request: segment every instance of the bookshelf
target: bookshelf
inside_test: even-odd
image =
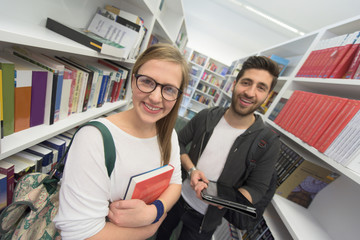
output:
[[[3,1],[0,11],[0,51],[13,46],[26,47],[33,51],[50,55],[72,56],[81,59],[95,60],[100,58],[113,60],[126,67],[131,69],[135,61],[134,59],[122,60],[118,58],[100,54],[95,51],[45,28],[46,18],[50,17],[64,24],[78,28],[86,28],[97,8],[109,4],[142,17],[147,29],[147,34],[141,47],[140,52],[144,51],[148,44],[151,34],[155,35],[163,42],[175,44],[177,40],[180,47],[185,48],[187,37],[182,1],[172,0],[165,0],[160,10],[161,0],[122,0],[118,1],[112,0],[89,1],[83,0],[73,2],[65,1],[54,1],[40,0],[29,2],[25,0],[13,1]],[[1,139],[1,145],[0,160],[75,127],[90,120],[114,111],[119,111],[127,109],[131,101],[131,90],[127,89],[126,99],[112,103],[106,103],[100,108],[89,109],[85,112],[73,114],[66,118],[51,125],[40,125],[12,134]]]
[[[334,170],[341,175],[338,179],[322,190],[307,209],[277,195],[272,199],[271,214],[265,214],[266,221],[276,223],[269,227],[277,239],[289,239],[288,233],[294,239],[356,239],[358,235],[356,224],[360,221],[359,203],[354,199],[360,199],[360,175],[349,168],[345,167],[306,143],[291,133],[285,130],[268,118],[281,98],[288,98],[289,91],[299,90],[328,95],[360,100],[360,80],[352,79],[314,78],[296,77],[297,73],[307,58],[317,45],[319,41],[354,32],[360,30],[360,15],[333,25],[328,26],[306,35],[252,54],[269,56],[274,54],[290,60],[275,89],[279,92],[266,113],[261,115],[265,122],[272,128],[279,132],[285,143],[306,159]],[[231,70],[227,76],[227,81],[233,81],[234,77],[232,73],[238,64],[248,57],[247,56],[233,62]],[[279,226],[283,224],[287,231],[283,232]],[[229,98],[230,96],[223,95],[222,97]],[[354,158],[359,159],[359,154]]]
[[[182,104],[179,113],[179,115],[189,119],[196,113],[200,111],[205,108],[215,105],[219,94],[221,94],[222,90],[226,82],[225,75],[228,69],[228,66],[197,51],[192,49],[186,48],[184,52],[187,59],[189,63],[191,70],[191,78],[190,83],[186,89]]]

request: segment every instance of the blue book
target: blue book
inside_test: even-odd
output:
[[[276,55],[272,54],[270,58],[271,59],[278,63],[280,69],[280,73],[279,76],[282,76],[283,73],[290,61],[289,60]]]
[[[66,141],[63,140],[55,137],[48,139],[42,142],[41,144],[42,144],[58,151],[58,158],[54,160],[57,162],[60,161],[65,152],[66,148]]]
[[[53,160],[54,156],[53,155],[53,151],[52,151],[49,149],[39,145],[35,145],[27,149],[25,149],[25,151],[36,155],[39,156],[43,157],[42,166],[42,171],[43,173],[47,173],[51,171],[51,167]]]
[[[3,174],[0,174],[0,210],[6,207],[7,205],[7,176]]]

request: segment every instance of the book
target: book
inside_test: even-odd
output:
[[[8,205],[12,203],[13,196],[14,192],[15,185],[14,172],[14,164],[9,163],[5,161],[0,161],[0,173],[6,175],[7,179],[7,187],[6,185],[7,193],[7,203]]]
[[[42,144],[49,147],[57,150],[58,152],[58,158],[53,162],[57,162],[60,161],[62,157],[65,153],[66,149],[66,141],[60,139],[55,137],[50,138],[40,143]]]
[[[53,155],[53,151],[52,151],[49,149],[39,145],[40,144],[38,144],[23,150],[25,151],[41,157],[42,157],[42,172],[45,173],[49,173],[51,169],[51,167],[53,160],[54,156]]]
[[[23,176],[29,173],[31,173],[35,172],[35,163],[31,161],[27,161],[26,159],[16,156],[13,155],[3,159],[2,160],[14,165],[14,176],[15,186],[17,182],[22,176]]]
[[[174,169],[172,165],[169,164],[164,166],[157,168],[151,170],[143,173],[132,176],[129,181],[124,197],[125,200],[130,199],[139,199],[143,200],[147,204],[149,204],[156,200],[168,186],[170,182]]]
[[[5,174],[1,174],[0,172],[0,211],[8,205],[7,202],[7,176]]]
[[[94,96],[92,104],[95,107],[100,107],[103,105],[104,101],[105,91],[107,83],[108,84],[110,76],[110,71],[98,66],[98,63],[93,63],[93,62],[87,64],[87,67],[96,73],[97,73],[98,77],[98,78],[94,94]]]
[[[95,34],[84,29],[78,29],[67,26],[48,17],[46,23],[46,28],[47,28],[57,33],[74,41],[92,49],[102,54],[120,58],[126,58],[126,54],[125,50],[123,46],[96,35]]]
[[[14,98],[15,96],[14,111],[14,132],[18,132],[26,129],[30,127],[30,120],[31,104],[32,74],[32,70],[25,70],[17,67],[17,65],[15,62],[15,93]]]
[[[3,111],[3,136],[7,136],[13,133],[14,133],[14,110],[15,98],[15,94],[14,75],[15,69],[14,63],[2,58],[0,58],[0,68],[2,71],[2,83]]]
[[[135,24],[103,8],[98,8],[96,12],[88,25],[87,30],[97,35],[123,46],[124,53],[123,56],[126,60],[129,56],[135,45],[139,37],[140,25]]]
[[[335,117],[331,123],[313,145],[317,150],[323,153],[340,133],[355,115],[360,109],[360,101],[358,100],[348,99],[345,104]]]
[[[280,74],[279,72],[279,76],[282,76],[284,72],[290,61],[290,60],[287,59],[276,55],[274,54],[273,54],[270,56],[270,60],[271,59],[277,63],[279,68]]]
[[[117,95],[117,100],[124,99],[125,99],[126,91],[130,76],[130,69],[123,66],[111,60],[107,59],[98,59],[98,61],[99,63],[109,67],[112,69],[121,73],[121,81],[119,89],[120,91]]]
[[[335,68],[333,72],[330,74],[330,78],[342,78],[344,77],[352,62],[355,56],[355,55],[358,51],[360,43],[360,35],[359,37],[360,32],[357,32],[356,38],[354,42],[349,44],[350,45],[348,50],[341,60],[340,60],[338,64]]]
[[[137,41],[134,46],[133,51],[130,52],[129,57],[129,58],[136,59],[139,53],[142,44],[145,38],[146,32],[147,34],[147,29],[144,24],[144,20],[140,17],[124,10],[111,5],[105,5],[105,10],[106,10],[113,13],[117,15],[116,17],[116,21],[122,23],[122,24],[139,31],[139,33]],[[130,21],[131,23],[127,22]]]
[[[64,71],[64,75],[62,89],[60,105],[59,120],[65,119],[69,114],[70,103],[72,99],[71,92],[72,88],[71,90],[73,80],[72,71],[68,69],[65,69]]]
[[[20,151],[13,155],[20,157],[21,157],[34,162],[35,164],[35,172],[42,172],[42,164],[43,158],[40,156],[35,155],[25,151]]]
[[[352,60],[349,66],[349,67],[343,77],[343,78],[348,79],[353,79],[356,71],[359,66],[360,62],[360,44],[359,44],[356,51],[355,52]],[[360,41],[360,37],[359,36],[358,41]],[[357,45],[357,44],[358,43],[354,44]]]
[[[49,94],[51,97],[50,106],[46,106],[51,110],[46,111],[47,115],[50,111],[49,117],[46,116],[46,119],[49,118],[49,123],[50,125],[59,120],[59,116],[60,108],[62,87],[64,70],[64,65],[62,65],[41,54],[37,53],[25,48],[13,47],[11,50],[13,54],[46,70],[50,71],[52,74],[52,84],[48,84],[53,88],[49,89]],[[48,96],[48,91],[47,94]]]
[[[6,58],[6,59],[15,63],[15,67],[17,71],[31,71],[31,95],[30,118],[30,127],[39,125],[44,124],[45,109],[47,89],[48,76],[48,72],[45,70],[12,54],[5,52],[1,54]]]
[[[4,130],[3,127],[3,105],[4,105],[3,101],[2,80],[2,71],[0,68],[0,128],[1,126],[0,133],[0,153],[1,151],[1,140],[4,136],[3,131]]]
[[[240,192],[236,189],[230,186],[225,185],[217,182],[209,181],[207,188],[206,188],[201,191],[201,195],[202,199],[210,203],[222,206],[229,209],[249,216],[253,218],[257,217],[256,209],[252,203]]]
[[[276,194],[302,206],[308,208],[315,197],[319,192],[329,184],[339,177],[339,174],[333,171],[321,166],[311,162],[305,159],[293,172],[276,190]]]

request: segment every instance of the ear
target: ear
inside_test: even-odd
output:
[[[233,80],[231,91],[233,92],[236,84],[236,80],[237,79]]]

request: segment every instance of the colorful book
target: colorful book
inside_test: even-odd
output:
[[[0,173],[6,175],[7,177],[7,183],[6,187],[7,191],[7,203],[8,205],[12,203],[13,196],[14,192],[15,185],[14,172],[14,164],[9,163],[5,161],[0,161]]]
[[[50,18],[47,18],[46,27],[47,28],[57,33],[74,41],[92,49],[102,54],[120,58],[127,58],[125,50],[123,46],[114,42],[98,36],[91,32],[87,31],[84,29],[78,29],[69,27],[54,20]]]
[[[73,80],[73,74],[71,70],[67,69],[65,69],[64,72],[63,84],[62,89],[60,107],[59,120],[65,119],[65,118],[69,116],[71,112],[72,111],[68,109],[71,109],[72,103],[72,96],[73,90],[72,92]]]
[[[15,55],[41,67],[42,68],[49,71],[53,74],[51,89],[51,97],[49,123],[50,125],[59,120],[60,104],[61,100],[62,84],[63,80],[64,66],[50,59],[49,57],[36,53],[25,48],[13,47],[12,52]]]
[[[133,176],[130,178],[128,186],[126,190],[124,199],[140,199],[144,201],[144,202],[148,204],[152,202],[158,198],[168,186],[170,182],[174,169],[173,165],[167,165]]]
[[[31,97],[30,118],[30,127],[39,125],[44,124],[45,110],[48,76],[48,71],[45,70],[12,54],[8,53],[3,53],[3,55],[6,59],[11,61],[15,63],[15,67],[19,73],[19,71],[32,71],[31,82]]]
[[[2,71],[2,83],[3,111],[3,136],[7,136],[13,133],[14,133],[14,115],[15,93],[14,74],[15,68],[14,63],[2,58],[0,58],[0,68]]]

